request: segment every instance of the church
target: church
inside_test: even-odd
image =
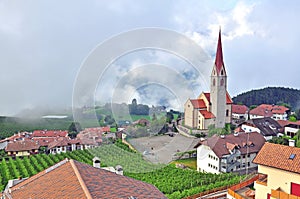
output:
[[[210,81],[210,92],[203,92],[199,95],[197,99],[188,99],[184,106],[184,125],[190,128],[203,130],[208,129],[208,126],[213,125],[217,128],[224,128],[226,123],[231,123],[231,110],[232,100],[227,90],[227,75],[224,64],[223,59],[222,45],[221,38],[221,29],[219,35],[216,54],[215,61],[212,71]]]

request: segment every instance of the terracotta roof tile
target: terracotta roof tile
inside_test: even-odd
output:
[[[232,113],[241,114],[246,114],[248,112],[249,108],[247,106],[243,105],[232,104]]]
[[[68,135],[68,131],[54,130],[35,130],[34,132],[33,130],[32,137],[66,137]]]
[[[266,142],[256,157],[253,162],[257,164],[275,168],[292,172],[296,173],[300,173],[300,148],[270,143]],[[290,158],[292,154],[296,154],[295,155],[293,159]]]
[[[64,160],[56,165],[29,178],[10,188],[12,198],[100,198],[128,199],[131,196],[141,199],[164,199],[166,198],[157,188],[150,184],[127,177],[110,172],[103,169],[95,168],[89,165],[72,160]],[[6,194],[10,194],[7,191]]]
[[[226,92],[226,103],[228,104],[232,104],[233,102],[228,92]],[[207,99],[209,103],[211,103],[210,98],[210,93],[206,92],[208,93],[204,93],[204,95]]]
[[[37,149],[40,147],[39,144],[38,145],[35,141],[29,140],[23,140],[21,141],[9,142],[6,147],[5,150],[6,151],[26,151],[30,150]]]
[[[273,105],[266,104],[262,104],[257,107],[251,110],[250,109],[250,114],[255,115],[263,116],[266,117],[270,117],[274,114],[282,114],[286,113],[289,109],[283,106]]]
[[[201,108],[206,108],[205,102],[201,99],[191,99],[191,102],[194,108],[198,109]]]
[[[207,119],[215,118],[214,114],[206,110],[201,110],[199,111],[204,118]]]

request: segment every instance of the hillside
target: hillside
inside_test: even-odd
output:
[[[300,105],[300,90],[290,88],[278,87],[268,87],[261,89],[253,90],[240,94],[235,97],[233,97],[233,100],[235,104],[240,103],[248,106],[249,107],[252,105],[259,105],[264,103],[267,104],[280,104],[285,103],[289,105],[290,105],[292,110],[299,109]]]

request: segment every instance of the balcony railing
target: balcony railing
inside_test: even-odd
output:
[[[282,191],[276,190],[271,190],[271,197],[279,199],[300,199],[300,196],[296,196],[291,194],[288,194]]]
[[[256,183],[264,186],[267,186],[268,176],[264,174],[259,174],[259,177],[257,181],[256,179]]]

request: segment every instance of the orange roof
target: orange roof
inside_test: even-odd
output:
[[[232,104],[233,102],[228,92],[226,92],[226,103],[228,104]],[[211,103],[210,98],[210,93],[204,93],[204,94],[207,99],[209,103]]]
[[[295,122],[293,122],[286,120],[277,120],[277,121],[281,127],[284,127],[291,124],[298,125],[300,125],[300,120]]]
[[[253,161],[253,162],[257,164],[275,168],[292,172],[300,174],[300,148],[270,143],[266,142],[256,157]],[[293,153],[295,158],[291,158]]]
[[[193,106],[193,107],[198,109],[199,108],[206,108],[205,102],[201,99],[192,99],[191,102]]]
[[[250,109],[250,114],[254,115],[258,115],[266,117],[270,117],[274,114],[282,114],[286,113],[289,109],[283,106],[273,105],[266,104],[262,104],[257,107],[251,110]]]
[[[82,131],[84,132],[95,133],[110,132],[110,127],[108,126],[104,126],[106,127],[98,127],[86,128]]]
[[[11,187],[10,190],[5,192],[4,195],[14,198],[81,198],[128,198],[132,196],[140,199],[145,198],[166,198],[157,188],[150,184],[127,177],[110,172],[103,169],[95,168],[89,165],[72,160],[65,159],[53,166],[19,183]]]
[[[5,150],[6,151],[26,151],[30,150],[37,149],[39,148],[39,144],[34,141],[30,140],[22,140],[24,141],[9,142],[6,147]]]
[[[247,113],[247,112],[249,109],[247,106],[243,105],[232,104],[232,113],[240,114],[244,114]]]
[[[207,119],[215,118],[215,116],[213,115],[214,114],[206,110],[201,110],[199,111],[204,118]]]
[[[32,137],[66,137],[68,135],[68,131],[64,130],[66,131],[56,130],[35,130],[34,132],[33,130]]]

